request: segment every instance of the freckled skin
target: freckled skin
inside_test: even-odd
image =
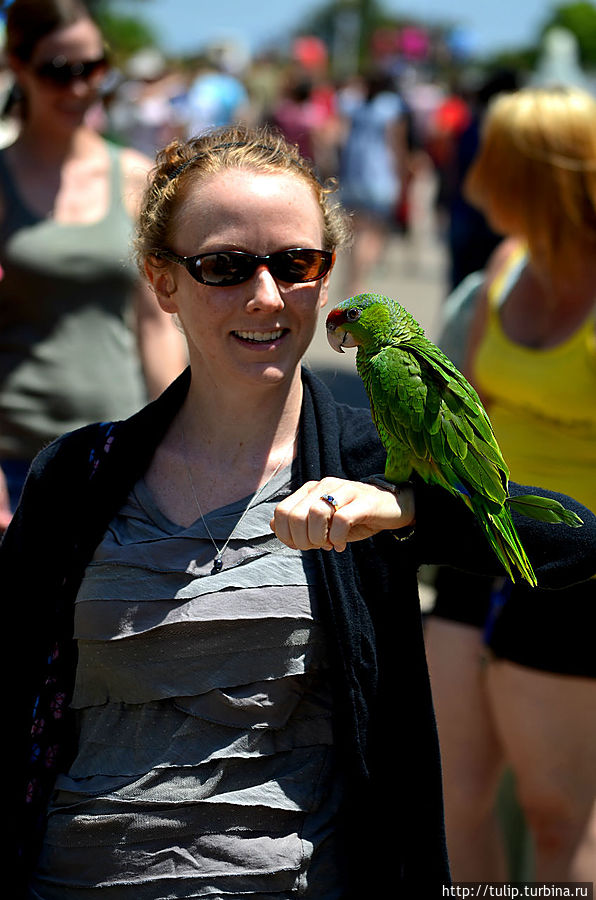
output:
[[[489,418],[475,390],[438,347],[427,339],[421,326],[396,300],[367,292],[337,304],[327,317],[328,340],[332,347],[340,352],[346,347],[358,347],[356,363],[370,401],[372,416],[387,455],[385,477],[395,483],[406,481],[415,473],[427,483],[439,485],[460,499],[474,512],[499,560],[513,580],[515,569],[528,583],[536,585],[536,578],[513,524],[509,506],[533,518],[576,526],[582,521],[555,501],[533,496],[512,498],[508,496],[509,472],[493,433]]]
[[[225,287],[204,285],[195,281],[183,267],[172,265],[170,270],[176,289],[159,299],[165,311],[178,314],[188,341],[191,366],[204,383],[236,393],[242,386],[260,389],[266,384],[273,386],[293,380],[316,328],[319,310],[327,301],[328,275],[322,280],[306,283],[286,283],[274,278],[266,267],[260,266],[248,281]],[[185,256],[222,250],[239,250],[263,256],[292,247],[320,248],[324,242],[322,217],[318,202],[311,188],[293,174],[252,173],[242,169],[228,169],[201,180],[187,192],[179,211],[171,248],[178,255]],[[280,333],[273,341],[250,341],[240,335]]]

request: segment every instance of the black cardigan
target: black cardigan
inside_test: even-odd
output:
[[[443,822],[440,758],[425,657],[417,584],[417,568],[426,561],[489,574],[501,574],[499,565],[468,509],[442,489],[416,483],[417,526],[410,540],[397,542],[389,532],[349,546],[343,554],[316,551],[317,591],[333,664],[336,742],[348,784],[341,821],[352,896],[421,896],[449,881]],[[89,426],[62,437],[39,454],[32,466],[20,504],[0,548],[0,583],[8,604],[10,637],[19,642],[15,666],[11,662],[11,714],[17,722],[16,755],[11,783],[15,805],[12,813],[22,887],[37,853],[47,803],[57,771],[67,769],[77,747],[68,706],[74,682],[77,649],[72,637],[74,601],[86,566],[109,523],[145,470],[187,393],[190,377],[188,369],[162,396],[126,421]],[[297,465],[300,482],[332,475],[357,480],[384,469],[384,455],[368,412],[337,404],[324,386],[304,370],[304,394]],[[596,518],[577,503],[563,499],[586,520],[583,528],[573,530],[517,518],[518,528],[542,587],[558,588],[591,577],[596,556]],[[526,491],[511,484],[512,494]]]

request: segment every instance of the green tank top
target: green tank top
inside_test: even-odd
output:
[[[0,232],[0,458],[31,459],[44,444],[61,434],[90,422],[125,418],[142,406],[146,400],[139,358],[130,325],[133,290],[138,277],[130,252],[132,223],[122,201],[122,179],[118,149],[106,143],[110,159],[110,195],[107,215],[92,224],[63,224],[37,216],[24,205],[0,152],[0,188],[6,209]]]

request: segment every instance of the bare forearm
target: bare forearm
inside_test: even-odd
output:
[[[186,366],[188,361],[186,344],[182,335],[177,329],[171,316],[161,310],[153,293],[144,286],[140,286],[137,298],[137,320],[136,324],[138,347],[149,399],[157,397],[180,373]]]

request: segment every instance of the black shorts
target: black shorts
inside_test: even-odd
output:
[[[432,615],[481,628],[487,645],[496,657],[509,660],[518,664],[553,673],[596,678],[596,579],[559,591],[533,589],[523,584],[495,583],[490,580],[447,569],[440,569],[436,580],[437,596]]]
[[[474,626],[483,629],[489,616],[494,579],[467,573],[444,567],[440,567],[435,578],[436,600],[431,614],[444,619]]]

